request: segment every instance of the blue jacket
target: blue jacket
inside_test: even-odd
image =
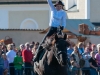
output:
[[[58,11],[56,9],[52,3],[52,0],[47,0],[51,10],[51,13],[49,26],[55,27],[59,27],[59,25],[62,25],[65,29],[66,25],[66,12],[62,9]]]
[[[0,55],[0,68],[3,68],[4,64],[4,61],[2,57]]]

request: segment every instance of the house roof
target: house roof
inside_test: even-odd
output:
[[[94,24],[96,26],[100,26],[100,22],[94,22],[91,24]]]
[[[95,25],[91,23],[89,19],[68,19],[65,21],[67,21],[66,25],[66,29],[73,33],[74,34],[79,36],[88,37],[92,37],[90,36],[96,37],[100,37],[100,36],[96,35],[86,35],[79,33],[79,24],[83,24],[81,23],[88,25],[89,29],[89,30],[93,30],[94,32]]]
[[[43,34],[47,33],[50,28],[49,26],[48,28],[40,32],[40,34]],[[69,30],[65,29],[62,31],[65,33],[71,33]]]
[[[0,31],[44,31],[44,29],[0,29]]]
[[[43,3],[47,4],[47,0],[0,0],[0,4],[45,4]],[[55,0],[52,1],[55,2]]]

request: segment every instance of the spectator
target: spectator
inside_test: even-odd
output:
[[[25,45],[24,44],[20,44],[19,48],[20,46],[21,55],[22,57],[22,54],[25,48]],[[22,74],[24,70],[24,63],[22,66]]]
[[[0,49],[2,55],[2,44],[0,42]]]
[[[4,61],[4,65],[3,70],[4,68],[3,72],[3,75],[7,75],[9,68],[9,62],[8,62],[6,54],[5,53],[3,54],[2,55]]]
[[[84,53],[84,46],[82,42],[80,42],[79,44],[78,42],[78,46],[79,52],[80,54]]]
[[[76,46],[74,46],[74,50],[71,55],[72,55],[75,60],[77,63],[78,64],[79,64],[80,56],[78,49],[78,47]]]
[[[17,52],[17,49],[15,43],[11,43],[13,49],[11,50],[15,50],[13,51]]]
[[[36,51],[38,47],[38,44],[35,44],[32,50],[33,55],[35,55]]]
[[[4,61],[2,57],[2,51],[0,51],[0,75],[3,75],[3,71]]]
[[[86,75],[90,75],[90,68],[89,59],[91,58],[90,54],[89,49],[88,47],[85,47],[85,50],[83,54],[83,57],[85,61],[85,64],[83,68],[83,74]]]
[[[39,42],[35,42],[35,45],[38,47],[39,46]]]
[[[88,42],[86,46],[90,47],[89,48],[90,53],[92,50],[91,45],[93,44],[90,42]]]
[[[33,45],[31,43],[29,49],[32,53],[32,51]]]
[[[31,43],[34,47],[35,42],[33,41]]]
[[[70,71],[71,74],[69,75],[76,75],[79,67],[75,61],[71,61],[71,65],[70,69],[71,73]]]
[[[98,68],[95,57],[95,52],[91,51],[93,52],[90,53],[91,57],[89,60],[90,67],[90,71],[91,75],[98,75],[97,70]]]
[[[92,51],[95,51],[93,52],[98,53],[97,48],[96,50],[96,45],[94,44],[93,43],[91,47]]]
[[[21,55],[21,51],[18,51],[15,58],[14,57],[14,61],[15,73],[17,75],[22,75],[22,71],[21,73],[22,70],[22,66],[23,62]]]
[[[74,50],[71,55],[72,55],[78,66],[79,66],[80,56],[79,51],[77,46],[74,46]],[[79,75],[80,71],[79,73],[79,69],[77,73]]]
[[[24,44],[20,44],[19,48],[20,46],[21,55],[22,57],[22,53],[25,48]]]
[[[23,60],[25,67],[25,75],[31,75],[31,67],[32,65],[31,64],[33,56],[31,51],[29,49],[29,43],[26,43],[25,46],[25,48],[23,52],[22,51]]]
[[[4,44],[2,47],[2,54],[6,54],[7,52],[7,48]]]
[[[16,56],[16,52],[12,49],[14,48],[13,45],[9,44],[7,46],[8,52],[6,53],[7,57],[7,59],[9,63],[10,75],[15,75],[14,65],[13,60],[14,62],[14,57]]]
[[[97,64],[100,68],[100,44],[98,44],[97,47],[98,52],[95,56],[97,63]]]
[[[71,44],[67,50],[68,57],[70,57],[70,56],[74,50],[72,46]]]

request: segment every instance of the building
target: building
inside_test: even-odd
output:
[[[48,27],[50,15],[50,10],[46,0],[0,0],[0,28],[7,29],[14,29],[12,28],[17,29],[44,29]],[[100,2],[99,0],[93,1],[95,0],[61,0],[64,2],[66,11],[68,18],[69,19],[90,19],[90,21],[96,25],[98,25],[100,22],[100,17],[98,16],[100,11],[100,9],[98,7],[100,6]],[[53,0],[53,2],[54,4],[56,0]]]
[[[48,26],[49,20],[49,15],[50,13],[48,4],[47,6],[47,1],[45,0],[0,0],[0,25],[1,23],[0,28],[7,29],[44,29],[48,27],[49,25]]]
[[[35,38],[31,40],[35,40],[39,42],[42,40],[43,36],[42,36],[37,39],[35,35],[40,35],[39,33],[35,33],[36,32],[38,32],[49,27],[50,10],[46,0],[0,0],[0,26],[1,30],[0,30],[3,36],[0,37],[0,39],[4,39],[5,37],[5,36],[9,36],[15,40],[16,38],[16,41],[13,41],[17,43],[17,44],[24,43],[23,41],[28,41],[30,41],[32,37],[33,38]],[[100,17],[98,16],[100,11],[99,6],[100,8],[100,1],[98,0],[94,1],[96,0],[61,0],[64,2],[67,15],[67,18],[70,19],[90,19],[91,22],[97,27],[99,27],[100,23]],[[29,39],[25,40],[27,39],[20,40],[18,40],[23,38],[21,37],[25,37],[26,34],[23,36],[24,33],[22,32],[30,32],[30,30],[26,30],[29,29],[33,29],[31,30],[34,34],[34,37],[31,33]],[[13,34],[16,34],[16,31],[19,31],[19,33],[17,32],[18,37],[20,34],[20,38],[16,37],[17,36]],[[54,4],[56,0],[53,0],[53,2]],[[11,31],[14,31],[12,34]],[[20,33],[21,30],[21,35]],[[7,34],[5,33],[8,32]],[[3,34],[4,32],[4,35]]]
[[[100,8],[99,10],[100,4],[100,0],[63,0],[64,4],[65,2],[65,7],[67,11],[68,9],[67,14],[69,19],[90,19],[90,20],[94,25],[98,27],[99,25],[100,27],[100,19],[99,14],[100,16],[99,12],[100,14]]]
[[[100,4],[100,0],[63,0],[64,4],[65,2],[65,7],[67,11],[68,19],[90,19],[90,22],[94,25],[94,29],[92,26],[93,31],[95,29],[96,30],[100,30],[100,16],[99,18],[100,12],[100,8],[99,10]],[[95,37],[91,36],[88,36],[88,41],[93,41],[91,42],[96,44],[100,43],[99,38],[100,40],[100,37],[99,36]],[[77,26],[73,26],[73,28],[75,27],[79,27]],[[75,25],[74,22],[73,25]]]
[[[0,0],[0,36],[1,34],[0,39],[9,39],[9,37],[13,39],[13,42],[15,42],[17,46],[22,43],[24,44],[26,42],[32,42],[30,41],[40,42],[42,39],[44,35],[45,34],[40,34],[38,33],[49,26],[48,22],[49,24],[49,15],[50,13],[48,4],[47,6],[47,1],[45,0]],[[10,36],[6,38],[5,38],[6,36]]]

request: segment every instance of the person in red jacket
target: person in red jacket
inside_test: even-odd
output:
[[[26,43],[25,46],[25,48],[22,53],[23,60],[25,68],[25,75],[31,75],[31,72],[32,64],[31,64],[33,57],[32,53],[29,49],[30,46],[29,43]]]

